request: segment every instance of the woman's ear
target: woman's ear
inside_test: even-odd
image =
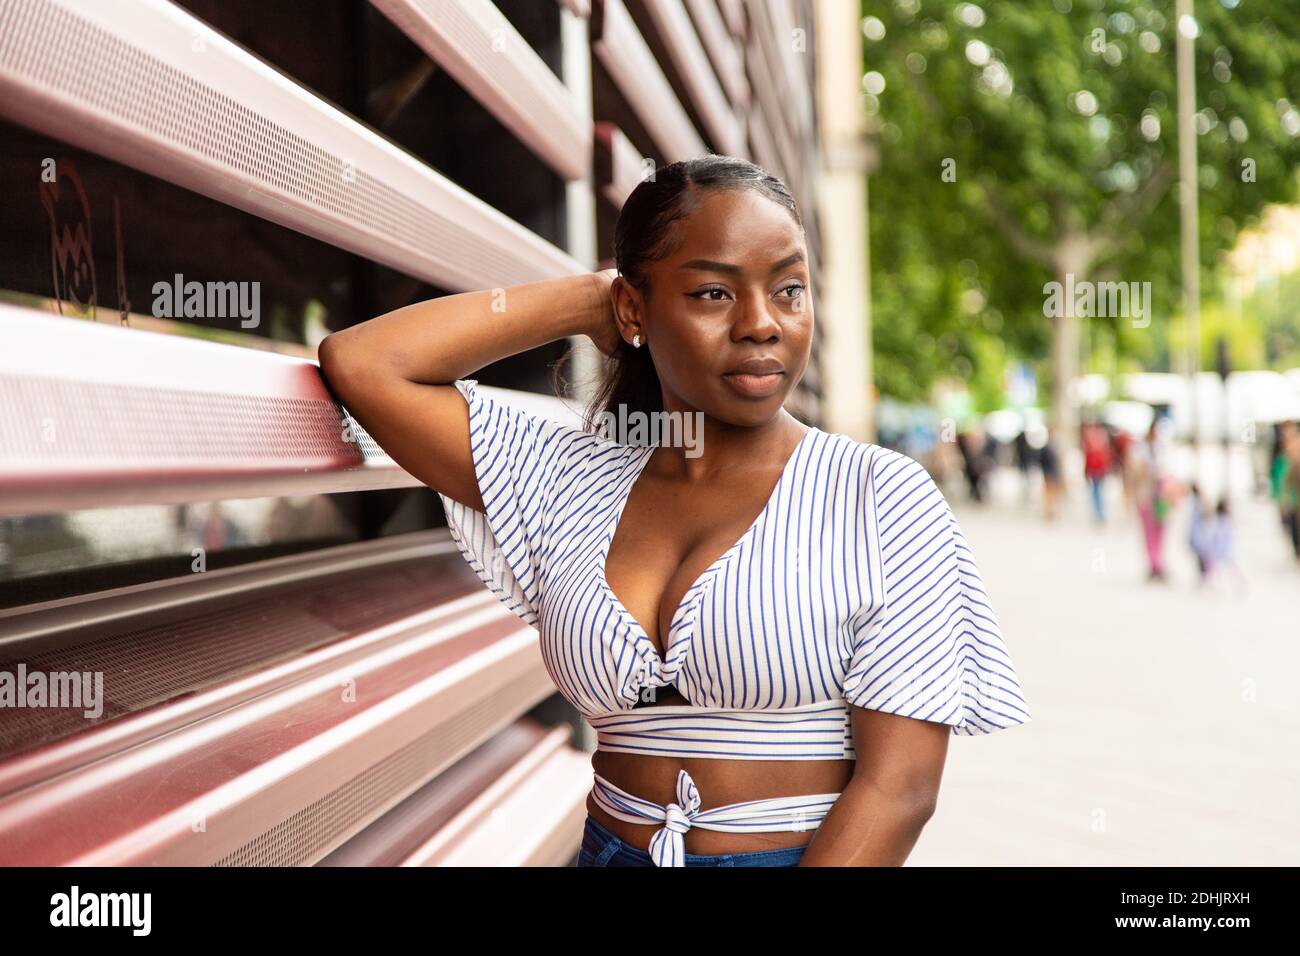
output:
[[[629,342],[634,334],[641,334],[643,343],[646,337],[642,322],[642,304],[640,292],[621,275],[615,278],[611,286],[611,294],[615,321],[624,339]]]

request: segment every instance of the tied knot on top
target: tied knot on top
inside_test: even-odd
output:
[[[664,826],[655,832],[649,844],[649,852],[656,866],[684,866],[685,849],[684,844],[684,834],[691,828],[693,818],[699,813],[701,800],[694,781],[685,769],[680,769],[676,783],[676,801],[666,805]]]

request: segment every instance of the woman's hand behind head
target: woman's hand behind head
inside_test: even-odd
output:
[[[614,279],[619,275],[617,269],[606,269],[592,274],[603,308],[597,308],[593,311],[594,319],[586,333],[601,353],[607,356],[613,356],[621,346],[623,341],[622,335],[616,322],[611,290]]]

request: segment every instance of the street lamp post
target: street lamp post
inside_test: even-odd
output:
[[[1197,152],[1195,118],[1194,42],[1200,31],[1193,14],[1193,0],[1176,0],[1176,73],[1177,89],[1180,223],[1183,300],[1189,338],[1187,357],[1194,473],[1199,476],[1200,464],[1198,390],[1198,376],[1200,368],[1200,335]]]
[[[1227,396],[1227,381],[1231,367],[1227,341],[1225,335],[1219,335],[1216,342],[1216,366],[1221,385],[1223,411],[1222,422],[1222,450],[1224,461],[1222,500],[1228,500],[1230,496],[1231,468],[1231,421]]]

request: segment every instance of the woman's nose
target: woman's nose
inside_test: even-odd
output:
[[[781,323],[773,313],[774,308],[764,295],[755,293],[742,299],[738,317],[733,327],[733,339],[751,338],[757,341],[767,341],[780,338],[782,330]]]

